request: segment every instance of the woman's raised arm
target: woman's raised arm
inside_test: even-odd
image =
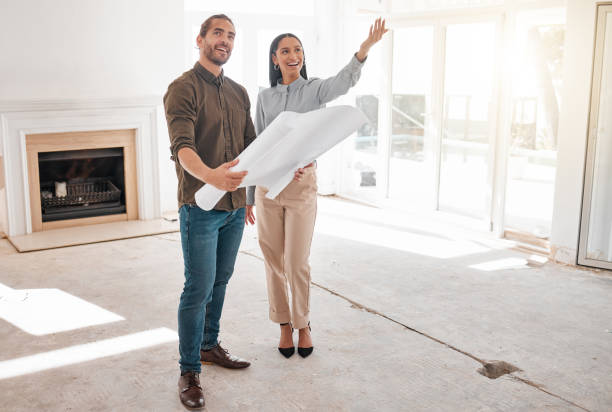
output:
[[[361,68],[371,47],[379,41],[388,30],[385,27],[385,21],[379,18],[370,27],[368,35],[361,45],[359,50],[345,67],[341,69],[337,75],[323,80],[317,79],[319,86],[317,94],[321,104],[327,103],[348,92],[348,90],[356,84],[359,79],[361,72]]]
[[[364,41],[361,45],[359,50],[356,54],[357,59],[362,63],[365,59],[369,51],[372,46],[382,39],[382,36],[389,30],[385,28],[385,21],[381,17],[375,20],[374,24],[370,26],[369,33],[368,37]]]

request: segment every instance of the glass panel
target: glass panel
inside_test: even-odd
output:
[[[361,77],[357,85],[350,90],[348,97],[340,99],[333,104],[343,103],[355,105],[368,117],[369,123],[361,127],[356,134],[345,140],[342,147],[342,179],[340,189],[341,194],[350,197],[356,198],[374,203],[377,199],[376,187],[377,183],[378,111],[378,91],[380,87],[380,80],[384,70],[382,63],[381,47],[377,45],[370,50],[368,58],[368,63],[363,66]],[[368,32],[370,23],[357,22],[349,26],[347,33],[358,33],[362,34]],[[347,62],[350,55],[350,51],[347,55]]]
[[[608,13],[605,19],[606,23],[599,103],[599,107],[595,145],[594,169],[593,178],[593,188],[591,196],[591,203],[586,258],[603,261],[612,262],[612,179],[609,178],[612,174],[612,13]]]
[[[378,96],[371,94],[360,94],[355,97],[355,106],[361,110],[366,116],[369,122],[359,129],[354,137],[349,137],[345,144],[344,159],[343,182],[342,191],[344,195],[359,198],[371,202],[375,202],[377,198],[376,191],[377,152],[378,126]]]
[[[476,217],[484,217],[488,210],[488,188],[489,166],[488,160],[490,121],[490,108],[494,73],[495,51],[495,23],[477,23],[477,24],[448,25],[446,36],[445,97],[444,121],[442,141],[439,203],[441,209],[450,210]]]
[[[430,129],[431,117],[426,114],[430,111],[432,77],[433,39],[434,27],[427,26],[400,29],[394,30],[393,70],[392,137],[390,154],[389,177],[389,198],[408,201],[402,204],[409,207],[431,204],[432,194],[432,169],[429,159],[431,134]]]
[[[557,158],[557,137],[562,79],[562,68],[564,52],[565,14],[562,9],[520,14],[517,18],[517,27],[514,44],[514,49],[511,55],[512,65],[512,122],[507,174],[507,184],[505,204],[505,223],[506,227],[530,233],[538,237],[549,238],[552,218],[554,187]]]

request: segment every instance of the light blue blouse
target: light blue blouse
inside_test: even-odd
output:
[[[346,93],[359,80],[364,62],[360,62],[354,55],[348,64],[343,68],[336,75],[326,79],[313,78],[307,79],[300,77],[288,85],[279,84],[261,91],[258,96],[256,110],[255,129],[258,135],[283,111],[291,111],[299,113],[303,113],[322,108],[327,103]],[[247,187],[247,205],[253,205],[255,186]]]

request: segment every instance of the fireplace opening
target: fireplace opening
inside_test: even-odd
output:
[[[126,213],[124,159],[123,147],[112,148],[47,152],[38,152],[38,159],[42,221],[47,222],[70,219],[109,215]]]

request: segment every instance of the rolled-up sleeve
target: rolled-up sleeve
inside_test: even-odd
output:
[[[360,62],[354,55],[348,64],[339,71],[337,75],[331,77],[323,80],[318,79],[319,85],[317,96],[318,96],[320,104],[325,104],[348,92],[348,90],[358,82],[364,62]]]
[[[196,152],[195,139],[196,107],[196,98],[193,86],[181,81],[174,81],[168,88],[168,90],[163,99],[168,127],[170,142],[171,159],[178,162],[178,153],[181,148],[188,147]]]

